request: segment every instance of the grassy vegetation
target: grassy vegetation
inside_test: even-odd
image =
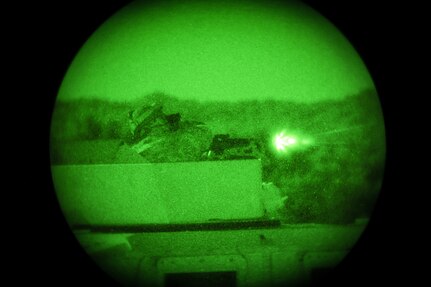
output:
[[[233,137],[242,137],[253,138],[262,146],[263,181],[272,182],[288,196],[284,217],[287,222],[303,222],[340,223],[350,222],[359,217],[368,217],[379,190],[384,166],[385,146],[383,121],[377,97],[374,91],[366,91],[336,101],[328,101],[310,104],[271,100],[261,100],[237,102],[204,102],[184,100],[158,93],[147,96],[136,102],[124,103],[110,102],[99,100],[82,100],[70,102],[57,101],[52,121],[51,156],[53,164],[91,163],[103,163],[171,161],[191,161],[200,159],[200,154],[209,144],[212,137],[192,129],[172,137],[161,145],[156,145],[147,156],[141,157],[130,152],[123,143],[130,135],[127,115],[130,110],[140,105],[156,102],[162,103],[166,114],[179,112],[184,120],[205,122],[211,135],[219,133],[228,133]],[[282,130],[303,137],[311,139],[310,145],[282,154],[276,152],[272,143],[274,135]]]

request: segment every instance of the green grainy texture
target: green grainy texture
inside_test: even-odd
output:
[[[156,139],[160,141],[141,155],[136,153],[123,142],[129,135],[127,116],[129,110],[141,104],[148,104],[155,101],[162,104],[166,112],[179,112],[184,120],[192,120],[205,123],[211,134],[228,133],[235,137],[253,138],[261,145],[262,182],[273,182],[287,198],[283,219],[290,223],[299,222],[341,223],[352,222],[357,218],[369,216],[380,187],[383,172],[385,151],[384,126],[376,92],[369,90],[337,100],[330,100],[313,103],[299,103],[277,100],[266,100],[244,101],[233,103],[225,101],[200,103],[158,93],[148,95],[139,101],[127,104],[98,100],[77,100],[68,102],[58,101],[53,117],[51,150],[53,165],[82,164],[149,163],[202,161],[201,155],[211,143],[211,138],[206,132],[198,131],[192,128],[167,134]],[[278,152],[274,144],[275,137],[281,133],[297,140],[296,144],[290,146],[284,151]],[[99,127],[94,133],[93,125]]]
[[[232,230],[189,232],[159,233],[127,234],[102,234],[83,232],[76,232],[78,238],[100,266],[122,282],[148,283],[144,286],[160,286],[164,273],[190,272],[237,271],[238,286],[268,286],[270,281],[275,285],[285,283],[281,286],[295,286],[299,283],[306,283],[310,280],[313,269],[323,267],[330,268],[336,265],[345,256],[356,241],[365,226],[361,224],[339,226],[341,225],[296,224],[284,226],[278,229],[262,230]],[[106,249],[100,249],[103,244]]]
[[[145,7],[138,1],[119,12],[98,29],[83,47],[73,62],[64,80],[59,95],[59,99],[70,99],[94,97],[119,101],[127,101],[155,91],[176,95],[183,99],[216,100],[282,99],[303,102],[313,102],[328,99],[338,99],[374,86],[363,63],[349,43],[332,25],[317,13],[299,3],[280,7],[276,5],[266,5],[256,1],[169,1],[176,4]]]
[[[376,90],[363,62],[345,37],[319,14],[299,3],[282,4],[277,1],[222,1],[159,1],[152,3],[138,1],[124,8],[106,22],[89,38],[72,63],[60,88],[52,119],[50,147],[54,182],[60,204],[70,224],[119,225],[157,223],[169,228],[169,223],[193,223],[199,225],[213,221],[275,218],[281,220],[281,226],[259,229],[146,232],[131,234],[74,230],[82,245],[101,267],[122,283],[160,285],[166,273],[236,271],[238,286],[266,286],[270,283],[309,283],[314,268],[329,268],[339,263],[357,240],[370,216],[381,185],[385,156],[385,132],[383,118]],[[228,134],[231,138],[251,140],[258,151],[252,155],[259,159],[223,161],[206,156],[216,134]],[[130,128],[130,112],[154,105],[163,107],[163,115],[179,114],[181,118],[176,127],[161,125],[163,118],[139,130],[139,139]],[[136,143],[141,144],[137,153]]]
[[[54,179],[57,183],[58,197],[68,220],[71,225],[83,224],[100,225],[118,225],[160,223],[187,223],[206,222],[212,220],[226,220],[264,217],[263,208],[260,200],[261,192],[261,168],[259,160],[245,160],[243,161],[224,161],[179,163],[141,164],[87,165],[74,165],[56,166],[52,168]]]

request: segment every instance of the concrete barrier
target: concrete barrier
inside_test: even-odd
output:
[[[85,224],[94,225],[115,225],[206,222],[212,220],[227,220],[259,218],[265,215],[261,200],[261,164],[259,160],[237,160],[235,161],[220,161],[144,164],[109,164],[87,165],[60,165],[52,166],[52,175],[60,204],[70,224],[75,225]]]

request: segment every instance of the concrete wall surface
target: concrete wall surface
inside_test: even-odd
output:
[[[265,214],[260,196],[262,188],[261,175],[261,165],[259,160],[237,160],[235,161],[216,161],[148,164],[108,164],[86,165],[62,165],[52,166],[52,175],[60,204],[70,224],[113,225],[204,222],[211,220],[224,220],[258,218]]]

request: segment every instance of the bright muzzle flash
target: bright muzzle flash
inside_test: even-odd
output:
[[[285,151],[288,147],[296,144],[297,143],[297,139],[295,138],[284,134],[284,132],[280,132],[282,133],[277,134],[274,141],[275,146],[278,152],[279,151]]]

